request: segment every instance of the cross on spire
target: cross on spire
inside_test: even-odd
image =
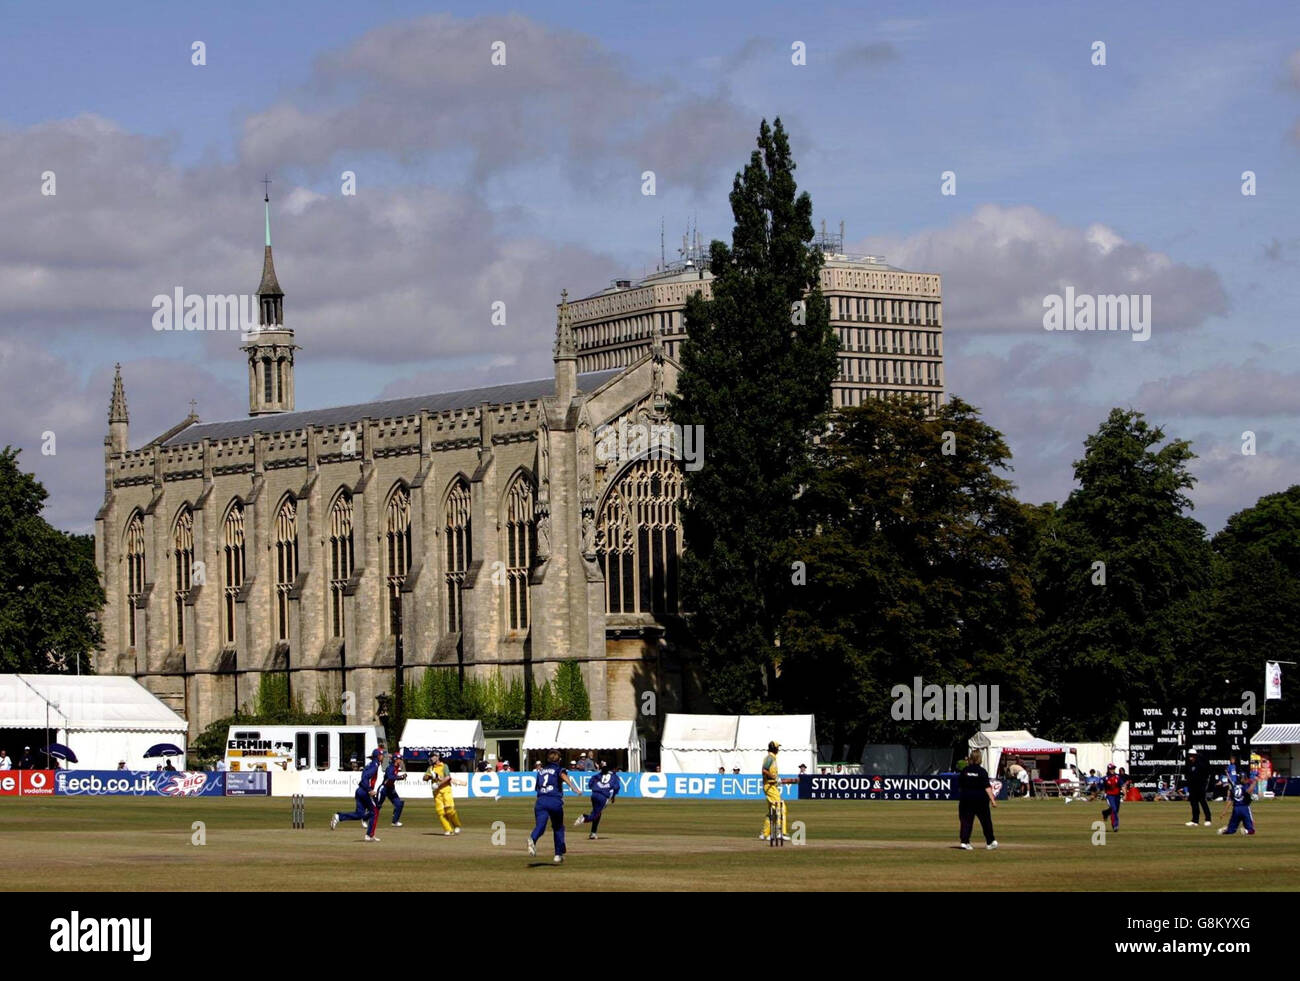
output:
[[[272,181],[267,174],[261,182],[264,184],[264,201],[269,203],[269,185]]]

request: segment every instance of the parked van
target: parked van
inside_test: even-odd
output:
[[[275,771],[299,770],[336,772],[363,769],[373,749],[384,747],[384,737],[379,726],[303,725],[299,726],[232,725],[228,731],[225,756],[226,768],[233,772],[258,770]]]

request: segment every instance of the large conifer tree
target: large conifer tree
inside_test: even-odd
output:
[[[812,203],[807,193],[798,193],[787,135],[778,118],[771,128],[764,120],[750,161],[734,181],[730,199],[735,223],[730,247],[718,241],[711,242],[712,300],[693,295],[684,310],[688,337],[680,352],[683,371],[669,409],[676,424],[704,427],[704,466],[686,475],[689,498],[684,515],[686,551],[682,567],[683,606],[690,611],[695,642],[703,657],[705,691],[721,711],[753,711],[776,705],[775,642],[789,593],[790,568],[782,562],[782,544],[795,524],[795,499],[806,477],[813,438],[823,430],[837,367],[837,345],[820,287],[821,252],[813,245]]]

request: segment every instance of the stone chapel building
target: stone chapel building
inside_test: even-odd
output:
[[[702,708],[682,651],[677,589],[683,474],[674,458],[624,460],[596,450],[596,435],[604,425],[663,423],[679,369],[657,335],[646,353],[615,369],[580,374],[567,295],[558,307],[553,378],[305,411],[294,410],[295,341],[272,260],[269,205],[257,329],[245,334],[249,384],[249,417],[205,424],[192,414],[168,431],[133,449],[121,368],[114,380],[105,450],[105,497],[95,521],[96,558],[107,597],[98,672],[133,675],[190,722],[191,738],[213,721],[252,706],[261,674],[282,671],[307,709],[351,691],[358,723],[376,719],[377,696],[433,667],[544,683],[563,659],[579,660],[596,718],[636,718],[651,691],[658,713]]]

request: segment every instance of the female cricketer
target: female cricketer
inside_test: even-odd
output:
[[[1251,791],[1256,785],[1254,780],[1247,778],[1234,784],[1231,791],[1232,809],[1231,817],[1227,826],[1219,829],[1218,833],[1222,835],[1233,835],[1237,833],[1239,825],[1244,824],[1247,835],[1255,835],[1255,830],[1250,805],[1252,797]]]
[[[599,823],[604,808],[613,803],[618,793],[620,785],[617,772],[611,770],[608,764],[602,761],[598,773],[592,775],[587,782],[591,793],[592,812],[579,816],[575,821],[575,827],[588,823],[592,825],[588,840],[596,840]]]
[[[1112,831],[1117,832],[1119,827],[1119,811],[1123,793],[1123,781],[1116,773],[1116,766],[1112,763],[1107,765],[1107,773],[1102,782],[1102,786],[1108,805],[1102,812],[1103,819],[1109,817],[1112,825]]]
[[[369,763],[361,773],[360,782],[355,794],[356,807],[354,812],[346,814],[337,813],[332,816],[330,824],[331,830],[335,829],[340,821],[366,820],[365,842],[380,841],[375,834],[377,826],[378,814],[377,795],[379,791],[380,768],[382,759],[382,751],[377,748],[372,751]]]
[[[982,752],[975,749],[970,755],[967,766],[961,770],[956,779],[959,799],[959,825],[960,849],[973,850],[970,840],[974,822],[978,817],[988,850],[998,849],[989,808],[998,806],[988,773],[982,766]]]
[[[543,833],[549,819],[552,829],[555,853],[553,861],[557,864],[562,863],[566,852],[563,807],[563,787],[561,781],[567,784],[575,794],[581,794],[580,789],[568,775],[567,769],[562,766],[559,751],[551,750],[547,755],[547,763],[536,772],[535,827],[529,836],[528,849],[530,856],[536,856],[536,843]]]
[[[769,840],[773,833],[779,834],[783,840],[789,840],[786,807],[780,790],[783,784],[797,784],[797,778],[780,778],[777,756],[781,745],[773,740],[768,746],[768,755],[764,758],[762,768],[762,784],[768,809],[764,822],[763,829],[759,836],[760,840]],[[780,830],[776,831],[772,828],[771,816],[774,809],[780,813]]]
[[[400,819],[404,803],[397,790],[397,781],[405,780],[407,775],[402,770],[400,764],[400,752],[396,746],[389,756],[388,764],[384,771],[383,784],[378,797],[377,808],[381,809],[386,800],[391,801],[393,806],[393,810],[391,823],[393,827],[401,827],[402,823]]]
[[[461,823],[456,811],[452,788],[452,779],[447,765],[441,761],[440,754],[435,751],[430,754],[431,765],[424,775],[423,780],[434,783],[433,793],[436,814],[443,829],[443,836],[458,835],[461,831]]]

